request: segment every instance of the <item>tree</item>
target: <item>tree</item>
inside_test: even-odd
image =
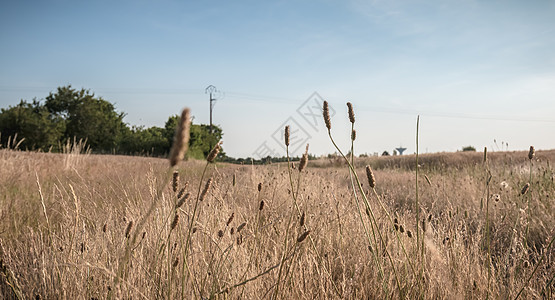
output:
[[[87,139],[89,144],[94,151],[101,152],[109,152],[117,149],[118,144],[128,129],[126,125],[123,121],[124,113],[117,113],[113,104],[100,98],[98,98],[88,90],[82,89],[78,91],[74,89],[70,85],[65,87],[59,87],[55,94],[50,93],[46,99],[45,106],[52,115],[58,117],[65,119],[66,123],[65,138]]]
[[[143,127],[134,126],[125,132],[118,147],[121,152],[128,154],[146,154],[156,156],[163,156],[169,153],[169,149],[170,142],[166,137],[164,128],[156,127],[145,128]]]
[[[475,147],[471,146],[465,146],[467,147],[463,147],[462,150],[464,152],[465,152],[469,151],[474,152],[476,151]]]
[[[21,138],[25,138],[20,147],[33,150],[37,149],[41,149],[45,150],[54,145],[58,145],[58,143],[62,137],[65,130],[65,123],[62,117],[52,116],[47,109],[36,100],[31,103],[22,100],[18,105],[5,109],[1,109],[0,116],[0,121],[1,143],[5,144],[8,138],[17,134]]]

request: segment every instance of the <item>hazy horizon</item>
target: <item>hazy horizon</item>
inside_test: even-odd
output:
[[[480,151],[486,146],[492,150],[525,150],[532,144],[538,149],[555,149],[555,1],[522,2],[518,1],[329,1],[281,1],[265,3],[251,1],[199,3],[172,1],[134,1],[75,3],[71,1],[19,2],[0,4],[0,31],[0,108],[16,105],[21,100],[43,99],[58,87],[70,84],[76,89],[85,88],[116,105],[116,109],[126,113],[125,121],[132,125],[163,126],[168,117],[179,113],[183,107],[191,107],[195,123],[209,124],[209,101],[204,89],[212,84],[221,91],[213,113],[214,123],[223,127],[225,152],[232,157],[255,156],[261,146],[277,156],[285,156],[280,137],[283,125],[289,125],[301,135],[295,155],[301,152],[306,142],[310,143],[310,152],[319,155],[334,152],[314,101],[315,93],[329,102],[336,113],[332,120],[332,133],[344,151],[349,149],[350,125],[345,104],[348,100],[355,106],[357,137],[355,154],[389,151],[400,146],[407,147],[406,155],[415,152],[416,117],[420,114],[420,152],[453,152],[470,145]]]

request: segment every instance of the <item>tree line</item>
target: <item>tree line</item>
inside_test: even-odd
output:
[[[24,138],[20,145],[20,149],[61,152],[64,144],[76,140],[86,140],[93,153],[102,153],[159,156],[166,156],[172,145],[174,132],[178,122],[178,115],[170,116],[163,127],[157,127],[131,126],[123,121],[125,113],[117,112],[113,104],[97,96],[85,89],[77,90],[69,86],[59,87],[55,93],[50,93],[42,102],[34,99],[30,103],[22,99],[18,105],[0,109],[0,142],[4,146],[10,137],[17,135],[20,139]],[[192,124],[191,129],[188,156],[193,158],[204,159],[211,149],[222,137],[223,132],[220,126],[213,126],[211,131],[209,125],[199,124]],[[220,156],[225,157],[225,153],[221,151]]]

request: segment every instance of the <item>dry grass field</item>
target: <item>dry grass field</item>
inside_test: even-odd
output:
[[[0,296],[4,299],[384,299],[481,299],[554,298],[555,180],[552,162],[555,158],[555,151],[536,151],[531,147],[529,152],[458,153],[359,158],[341,156],[308,162],[308,148],[299,162],[272,164],[262,166],[221,164],[215,161],[220,145],[216,145],[205,161],[183,161],[189,138],[189,112],[186,108],[177,127],[170,159],[122,156],[92,155],[79,145],[59,154],[0,149]],[[349,119],[352,124],[351,153],[356,139],[354,112],[349,102]],[[333,145],[328,105],[324,101],[323,116]],[[284,143],[289,147],[289,126],[285,126]]]
[[[207,298],[244,299],[357,299],[390,298],[455,299],[514,298],[531,299],[554,298],[555,254],[552,243],[555,230],[554,169],[555,151],[538,151],[530,162],[527,152],[489,152],[487,170],[481,153],[421,154],[418,182],[420,225],[416,227],[415,201],[416,197],[415,156],[359,158],[355,163],[370,209],[364,209],[363,194],[354,194],[347,164],[325,159],[310,162],[304,170],[288,168],[287,164],[273,164],[264,166],[211,164],[201,161],[185,161],[170,170],[168,160],[154,158],[21,152],[0,149],[0,299],[98,299],[113,298],[132,299]],[[375,189],[370,189],[364,168],[367,164],[374,168]],[[179,173],[174,189],[173,170]],[[177,209],[179,196],[187,198]],[[522,188],[529,182],[530,186],[523,195]],[[212,183],[203,193],[209,177]]]

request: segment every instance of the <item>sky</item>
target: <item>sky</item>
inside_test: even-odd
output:
[[[89,89],[97,95],[115,104],[117,111],[126,113],[125,123],[142,126],[163,126],[169,116],[177,114],[185,107],[191,108],[195,123],[209,124],[209,96],[204,91],[210,84],[217,88],[212,120],[224,130],[223,147],[228,155],[236,157],[284,156],[282,133],[284,125],[291,125],[294,144],[290,149],[293,155],[303,152],[307,142],[312,154],[321,155],[335,152],[320,116],[321,100],[328,100],[332,109],[332,134],[343,151],[350,148],[350,127],[345,102],[350,101],[355,108],[357,137],[354,154],[391,152],[398,147],[407,147],[406,153],[415,153],[417,119],[419,115],[419,153],[453,152],[470,145],[481,151],[486,146],[489,151],[540,149],[555,149],[555,1],[453,1],[346,0],[248,1],[58,1],[1,1],[0,6],[0,109],[15,105],[21,100],[43,99],[60,86]]]

